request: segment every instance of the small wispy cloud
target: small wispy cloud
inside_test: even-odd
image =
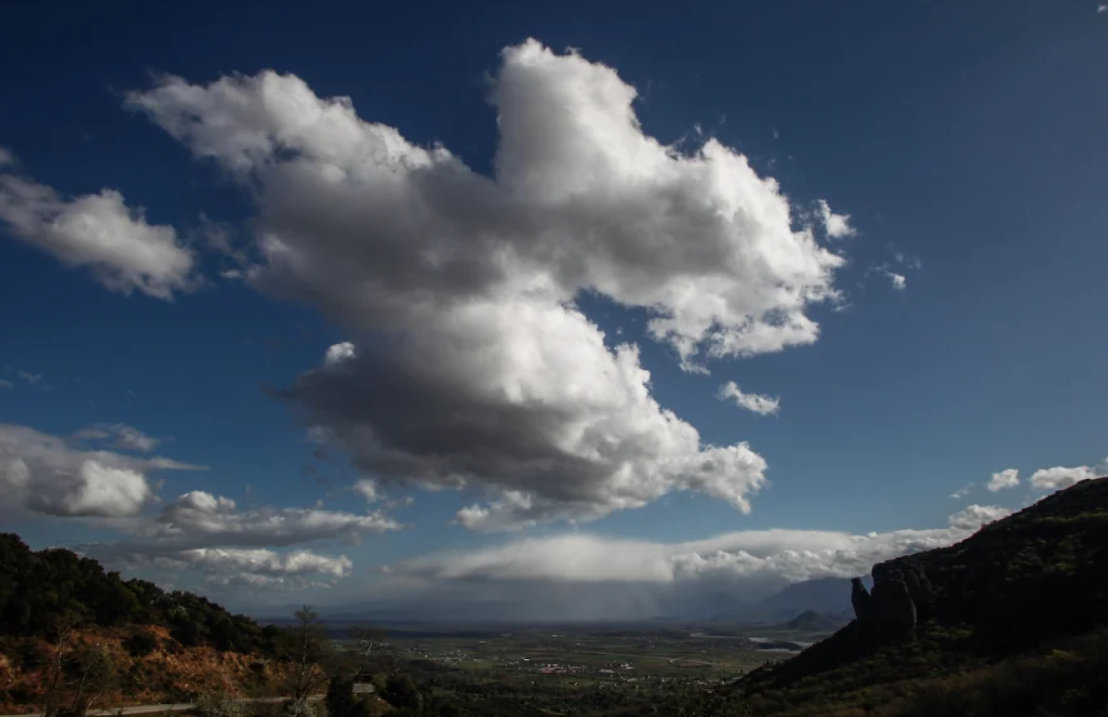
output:
[[[73,434],[73,438],[77,440],[93,441],[114,440],[113,446],[121,449],[140,452],[151,452],[158,446],[161,441],[148,435],[137,429],[122,423],[114,424],[97,424],[82,429]]]
[[[735,382],[728,382],[720,387],[718,394],[720,400],[730,401],[741,407],[761,415],[776,415],[780,409],[780,398],[765,395],[744,393]]]
[[[959,500],[967,496],[975,485],[976,483],[970,482],[953,492],[950,496],[951,499]]]
[[[828,236],[834,239],[849,237],[855,235],[856,231],[849,223],[850,215],[846,214],[837,214],[832,211],[827,201],[823,200],[818,200],[818,206],[820,219]]]
[[[907,283],[905,275],[891,270],[890,266],[886,263],[873,266],[867,271],[867,274],[874,273],[881,275],[889,280],[894,290],[899,291],[905,291]]]
[[[38,385],[42,378],[42,374],[33,374],[27,371],[19,370],[16,375],[22,380],[29,385]]]
[[[907,254],[901,251],[896,251],[894,254],[894,258],[896,262],[910,269],[918,270],[922,268],[922,260],[917,256]]]

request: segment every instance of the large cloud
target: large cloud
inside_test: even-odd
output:
[[[153,495],[146,473],[156,470],[202,470],[201,466],[192,466],[165,458],[139,458],[103,450],[88,451],[72,446],[63,439],[22,426],[0,424],[0,488],[5,506],[18,504],[36,512],[58,516],[83,516],[120,517],[137,514]]]
[[[584,534],[518,540],[481,550],[433,555],[388,566],[378,595],[431,610],[437,594],[451,596],[442,609],[487,616],[511,609],[517,617],[645,617],[658,614],[687,614],[709,604],[723,610],[767,595],[789,583],[824,577],[844,578],[868,574],[873,564],[898,556],[946,546],[968,537],[984,524],[1003,516],[1007,511],[989,506],[972,506],[948,518],[948,527],[924,530],[902,530],[862,535],[830,531],[771,530],[734,532],[706,540],[672,544],[607,538]]]
[[[90,268],[100,283],[112,290],[127,294],[137,290],[160,299],[171,299],[175,291],[186,290],[195,284],[191,274],[194,263],[194,254],[179,243],[172,227],[147,224],[141,210],[128,208],[119,191],[104,189],[98,194],[83,195],[70,199],[62,198],[53,188],[2,170],[11,156],[0,149],[0,219],[15,237],[46,251],[66,264]]]
[[[906,530],[860,535],[831,531],[771,530],[734,532],[706,540],[669,544],[613,539],[583,534],[521,540],[482,550],[430,556],[390,566],[390,573],[450,580],[535,580],[575,582],[649,582],[668,583],[715,573],[741,578],[773,576],[791,582],[821,577],[848,577],[867,573],[873,564],[897,556],[949,545],[970,535],[984,524],[1008,515],[1009,511],[996,507],[975,505],[949,517],[947,529]]]
[[[672,490],[696,490],[727,500],[744,511],[764,480],[765,461],[745,445],[705,446],[694,428],[656,403],[634,345],[606,346],[604,335],[573,303],[582,292],[597,292],[624,306],[647,311],[649,335],[670,345],[686,368],[700,371],[706,359],[772,352],[816,341],[820,327],[807,313],[812,304],[839,298],[832,279],[845,260],[819,245],[810,227],[794,225],[794,211],[774,180],[757,176],[744,156],[713,139],[687,157],[644,134],[631,107],[636,94],[611,68],[529,42],[507,49],[492,92],[501,136],[494,178],[476,175],[444,147],[415,147],[393,128],[360,120],[348,98],[321,99],[298,77],[267,72],[252,77],[230,76],[204,86],[166,76],[150,91],[130,93],[128,101],[201,157],[214,160],[251,189],[258,202],[257,245],[264,262],[246,272],[256,287],[315,305],[348,330],[353,341],[332,348],[323,364],[287,392],[372,478],[477,488],[490,498],[459,513],[459,522],[477,529],[509,528],[547,519],[590,519],[618,509],[638,507]]]

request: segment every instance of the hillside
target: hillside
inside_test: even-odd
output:
[[[98,665],[110,665],[113,704],[173,701],[217,688],[237,694],[263,689],[272,677],[272,658],[282,633],[278,628],[261,626],[245,616],[234,615],[206,599],[187,592],[167,592],[144,580],[122,580],[117,573],[106,572],[98,562],[58,548],[32,552],[17,535],[0,534],[0,714],[25,711],[42,701],[52,664],[63,654],[67,665],[95,655]]]
[[[843,626],[845,620],[840,620],[835,617],[809,610],[776,627],[782,630],[811,633],[826,633],[834,631]]]
[[[913,595],[918,624],[903,635],[879,634],[856,621],[791,660],[753,672],[739,684],[758,714],[817,715],[958,715],[1072,715],[1108,713],[1087,711],[1094,704],[1108,704],[1108,499],[1108,477],[1084,482],[1048,497],[1018,513],[989,525],[955,546],[881,563],[872,569],[876,582],[885,582],[897,570],[909,584],[920,575],[930,586],[923,598]]]

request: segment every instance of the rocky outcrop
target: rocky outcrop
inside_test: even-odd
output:
[[[909,562],[904,565],[904,577],[911,598],[916,608],[918,621],[922,622],[929,619],[934,595],[932,585],[921,566],[914,562]]]
[[[885,563],[875,565],[872,570],[874,584],[872,592],[868,592],[859,578],[852,579],[851,600],[857,620],[858,632],[861,639],[871,643],[881,643],[903,639],[911,636],[918,622],[928,619],[933,595],[931,584],[921,567],[916,563],[907,562],[895,564]]]
[[[853,578],[851,581],[852,586],[851,601],[856,618],[860,621],[864,621],[869,619],[871,611],[871,596],[863,584],[861,578]]]
[[[872,607],[872,618],[876,624],[876,632],[882,640],[891,640],[900,639],[911,634],[917,623],[917,612],[906,582],[901,571],[892,571],[880,582],[876,581],[871,595]]]

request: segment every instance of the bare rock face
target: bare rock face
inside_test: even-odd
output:
[[[923,569],[918,563],[909,562],[903,573],[908,590],[916,609],[917,617],[920,623],[930,618],[930,610],[933,597],[933,588]]]
[[[880,582],[875,582],[872,597],[873,616],[877,627],[876,632],[883,641],[900,639],[911,634],[917,624],[917,612],[906,581],[900,571],[892,571]]]
[[[863,621],[869,619],[871,611],[871,597],[862,582],[861,578],[853,578],[851,582],[852,586],[851,602],[857,619]]]
[[[933,594],[932,587],[921,566],[908,561],[897,566],[887,563],[875,565],[872,570],[874,584],[871,594],[867,592],[860,578],[853,579],[851,600],[857,620],[860,639],[876,644],[903,639],[911,636],[917,624],[929,617]]]

